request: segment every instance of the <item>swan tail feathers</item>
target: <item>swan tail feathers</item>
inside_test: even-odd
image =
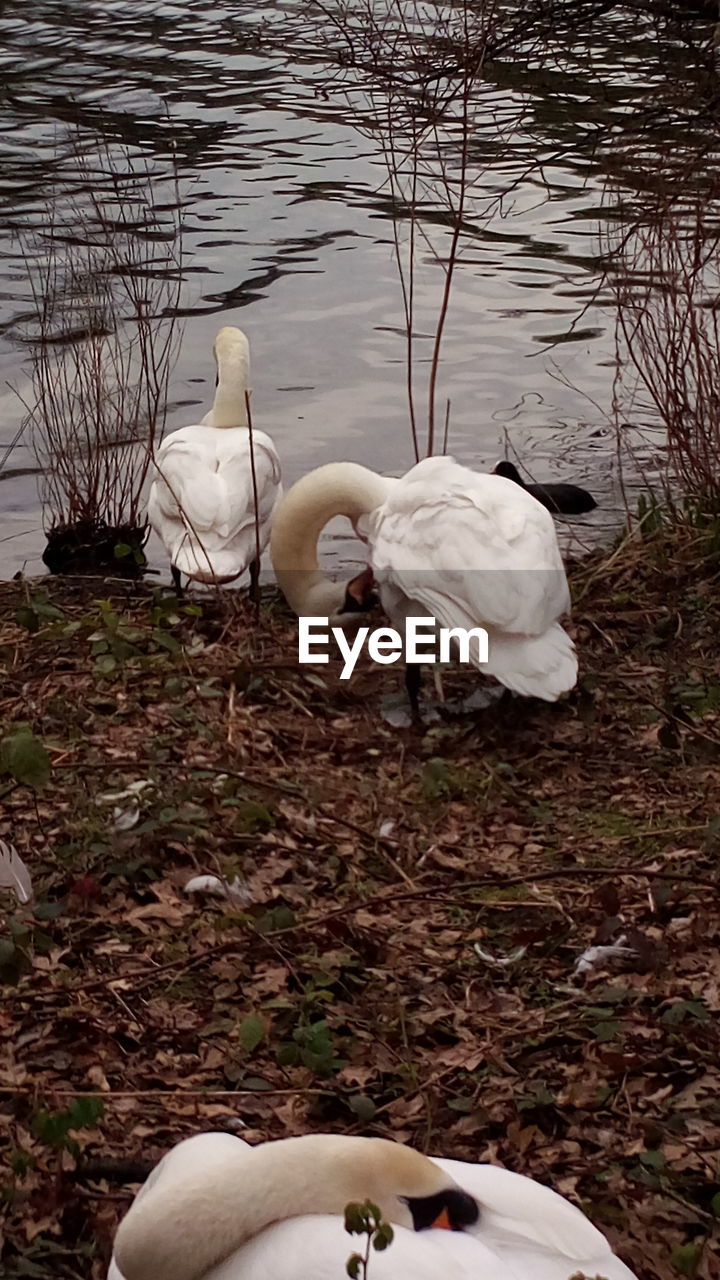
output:
[[[215,546],[209,538],[206,542],[185,530],[171,551],[171,562],[180,573],[196,581],[219,584],[232,581],[242,575],[254,557],[254,542],[247,538],[247,546],[238,546],[237,542],[227,548]]]
[[[483,673],[494,677],[507,688],[521,695],[553,702],[573,688],[577,682],[578,664],[574,643],[559,622],[553,622],[541,635],[535,635],[488,629],[488,662],[479,661],[479,645],[470,643],[468,655],[471,662]],[[471,631],[479,625],[478,620],[460,600],[451,600],[437,589],[424,587],[416,592],[416,597],[438,621],[442,627]],[[395,597],[394,584],[390,581],[387,600],[392,609],[393,602],[402,597]],[[417,608],[407,609],[406,617],[417,613]]]
[[[521,695],[553,702],[573,688],[577,682],[578,666],[577,656],[573,642],[560,624],[556,623],[539,637],[507,634],[497,635],[490,632],[488,648],[488,662],[482,669],[492,675],[509,689]]]

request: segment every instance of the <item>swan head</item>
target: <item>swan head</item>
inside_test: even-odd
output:
[[[475,1199],[457,1186],[451,1177],[425,1156],[409,1147],[384,1139],[339,1139],[353,1143],[347,1149],[347,1159],[354,1162],[359,1197],[368,1198],[379,1207],[382,1215],[388,1221],[419,1232],[433,1227],[459,1231],[477,1224],[480,1211]]]
[[[224,360],[238,354],[245,354],[248,349],[248,341],[245,335],[239,328],[232,326],[224,326],[217,333],[213,347],[213,353],[217,366]]]
[[[525,485],[516,466],[510,460],[502,460],[497,463],[493,469],[492,474],[514,481],[516,484]]]
[[[368,566],[359,574],[345,584],[345,595],[342,612],[347,613],[367,612],[375,608],[379,601],[375,588],[375,582],[372,568]]]
[[[318,541],[323,529],[336,515],[344,515],[357,527],[362,517],[383,503],[392,482],[354,463],[330,463],[303,476],[285,495],[274,515],[270,546],[271,555],[278,585],[297,616],[328,617],[342,625],[344,615],[367,611],[375,602],[372,590],[372,572],[368,568],[346,583],[336,583],[329,580],[319,568],[317,552]]]
[[[276,578],[279,586],[290,606],[300,617],[327,618],[331,626],[351,627],[360,623],[362,615],[376,607],[378,599],[374,589],[374,579],[372,571],[369,567],[349,580],[334,581],[326,577],[319,571],[308,573],[296,570],[281,570],[276,567]]]
[[[225,326],[218,331],[213,346],[213,353],[216,367],[215,396],[212,411],[202,422],[206,425],[211,425],[216,428],[248,427],[248,415],[247,398],[249,390],[250,359],[249,344],[246,335],[239,329],[233,326]]]

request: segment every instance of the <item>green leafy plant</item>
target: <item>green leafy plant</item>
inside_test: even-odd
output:
[[[262,1019],[256,1014],[250,1014],[243,1019],[238,1028],[238,1036],[240,1043],[247,1054],[251,1054],[260,1044],[265,1037],[265,1025]]]
[[[136,627],[124,622],[114,609],[110,601],[100,600],[97,604],[97,627],[88,637],[97,673],[104,675],[109,674],[115,670],[117,666],[140,653],[138,646],[144,634]]]
[[[236,809],[235,825],[236,829],[244,833],[252,834],[271,830],[275,825],[275,819],[267,806],[260,802],[250,799],[242,799],[225,802]]]
[[[46,591],[37,591],[30,596],[26,603],[18,608],[15,613],[15,621],[31,634],[36,634],[44,623],[55,622],[65,616],[62,610],[50,603]]]
[[[676,1029],[687,1020],[703,1023],[710,1021],[711,1015],[708,1009],[700,998],[695,999],[675,1001],[664,1010],[661,1016],[661,1023],[672,1030]]]
[[[424,796],[429,800],[460,798],[466,797],[474,788],[474,782],[468,771],[450,764],[441,757],[433,756],[424,763],[420,777],[420,784]]]
[[[517,1108],[519,1112],[536,1110],[538,1108],[553,1106],[555,1105],[555,1096],[549,1091],[544,1083],[539,1082],[536,1087],[520,1097],[517,1102]]]
[[[154,594],[150,614],[151,621],[155,627],[171,627],[176,625],[184,618],[195,617],[199,618],[203,616],[203,605],[194,602],[178,599],[174,592],[170,592],[158,590]]]
[[[696,1242],[686,1242],[685,1244],[679,1245],[672,1250],[671,1260],[674,1267],[680,1274],[689,1277],[695,1276],[703,1256],[703,1244]]]
[[[331,1031],[325,1019],[310,1023],[302,1023],[293,1030],[291,1039],[282,1043],[277,1050],[277,1061],[282,1067],[303,1065],[319,1078],[327,1078],[344,1067],[346,1062],[336,1056],[336,1051]]]
[[[151,629],[140,625],[116,612],[110,600],[95,601],[95,612],[87,617],[87,623],[92,629],[88,637],[97,673],[102,676],[110,675],[127,664],[138,667],[151,666],[166,660],[168,655],[177,656],[182,652],[182,643],[174,631],[187,617],[197,617],[201,611],[197,605],[180,603],[173,598],[172,605],[165,596],[157,595],[150,610]]]
[[[351,1202],[345,1206],[345,1229],[350,1235],[366,1236],[362,1252],[358,1251],[351,1254],[346,1264],[346,1273],[353,1280],[367,1280],[369,1262],[371,1250],[382,1252],[393,1242],[394,1234],[392,1226],[383,1220],[380,1209],[369,1200],[361,1203]]]
[[[50,757],[42,742],[33,732],[29,724],[20,721],[12,730],[0,740],[0,772],[8,773],[15,783],[29,786],[36,791],[42,790],[49,780],[51,771]]]
[[[74,1155],[79,1154],[79,1146],[76,1140],[70,1136],[72,1131],[93,1127],[104,1114],[104,1102],[100,1098],[87,1096],[76,1098],[66,1110],[55,1112],[41,1109],[33,1116],[31,1128],[34,1135],[47,1145],[59,1151],[64,1150]]]

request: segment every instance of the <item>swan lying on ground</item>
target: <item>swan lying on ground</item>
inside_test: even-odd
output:
[[[612,1252],[606,1239],[576,1207],[540,1183],[494,1166],[428,1158],[410,1148],[383,1139],[317,1135],[267,1143],[253,1149],[233,1135],[209,1133],[180,1142],[155,1168],[118,1229],[108,1280],[343,1280],[347,1259],[362,1242],[344,1232],[343,1212],[347,1203],[371,1200],[394,1227],[394,1239],[385,1252],[371,1254],[368,1280],[568,1280],[579,1272],[606,1280],[635,1280],[632,1272]]]
[[[364,575],[349,584],[332,583],[318,570],[317,545],[321,531],[331,518],[341,513],[350,518],[359,536],[368,543],[370,565],[384,609],[396,628],[402,631],[409,617],[432,616],[442,628],[486,629],[490,656],[481,669],[518,694],[554,701],[574,686],[577,678],[577,660],[573,643],[558,621],[570,609],[570,596],[553,520],[547,510],[521,487],[502,477],[476,473],[445,456],[422,460],[400,479],[390,479],[353,463],[331,463],[306,475],[291,488],[276,512],[271,540],[271,553],[278,584],[298,616],[337,616],[347,609]],[[406,682],[414,715],[418,718],[419,665],[407,665]]]
[[[217,368],[217,384],[213,408],[200,423],[179,429],[165,438],[155,457],[157,475],[151,489],[148,512],[151,525],[160,536],[170,559],[175,586],[180,589],[182,575],[206,583],[227,583],[237,578],[249,567],[253,591],[259,575],[258,555],[268,543],[273,512],[281,494],[279,458],[271,438],[261,431],[253,431],[259,541],[256,546],[255,501],[246,397],[249,374],[249,348],[246,336],[236,327],[223,327],[215,339],[214,352]]]

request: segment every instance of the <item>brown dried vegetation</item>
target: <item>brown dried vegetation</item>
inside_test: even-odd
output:
[[[28,723],[50,753],[51,779],[37,791],[6,774],[0,837],[13,842],[34,876],[35,910],[4,901],[0,1021],[7,1050],[0,1071],[5,1148],[6,1266],[15,1276],[101,1277],[115,1226],[145,1168],[182,1135],[239,1124],[250,1141],[324,1129],[387,1135],[436,1153],[497,1162],[543,1180],[580,1203],[644,1280],[694,1274],[716,1280],[720,1106],[718,1102],[720,673],[716,563],[656,544],[640,565],[633,552],[587,563],[575,574],[575,621],[583,675],[577,692],[558,707],[515,701],[474,718],[444,722],[422,736],[390,730],[379,717],[380,692],[397,674],[366,669],[344,684],[335,668],[297,668],[293,622],[267,600],[258,628],[245,601],[230,593],[188,614],[139,586],[59,583],[2,586],[2,734]],[[140,819],[124,832],[98,797],[143,779],[155,783],[139,795]],[[574,960],[590,945],[622,934],[635,953],[575,979]],[[243,891],[231,900],[188,898],[182,886],[197,871],[241,877]]]

